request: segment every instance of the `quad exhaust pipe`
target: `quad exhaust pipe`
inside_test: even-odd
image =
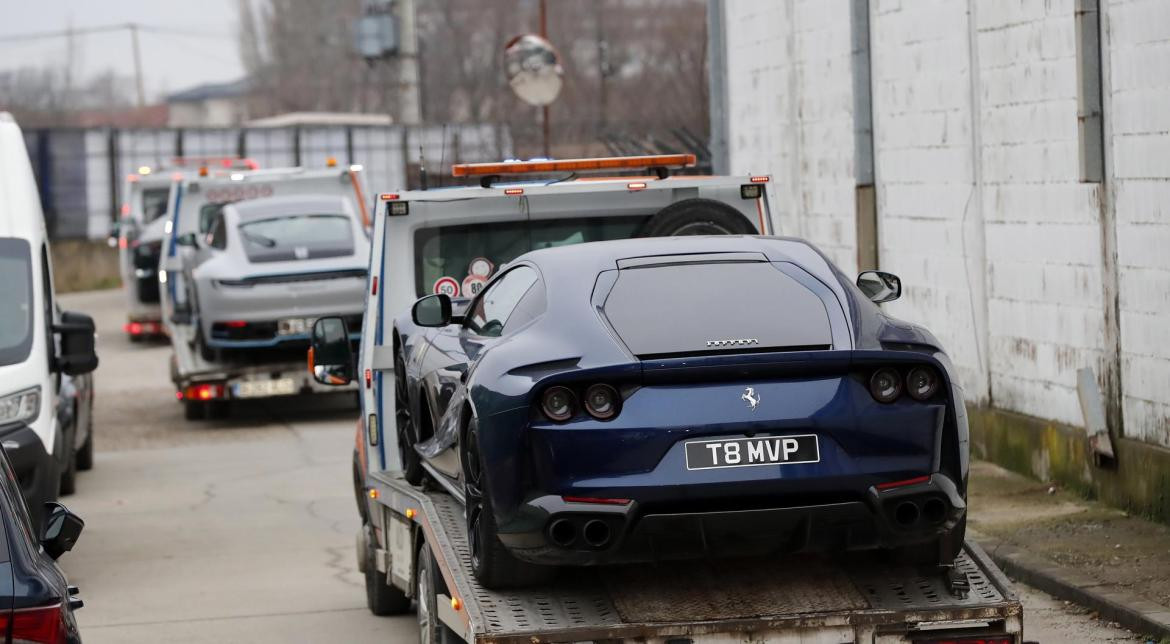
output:
[[[611,544],[613,537],[613,530],[607,521],[596,518],[560,518],[552,521],[547,528],[548,537],[552,544],[562,548],[570,548],[580,543],[590,548],[597,549],[603,549]]]
[[[902,528],[911,528],[923,521],[930,525],[939,525],[945,521],[949,512],[949,506],[941,497],[929,496],[903,500],[892,506],[887,506],[887,513],[895,525]]]

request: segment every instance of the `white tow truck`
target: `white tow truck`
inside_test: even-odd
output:
[[[951,570],[941,573],[881,562],[872,557],[723,560],[685,567],[662,565],[563,569],[554,582],[522,590],[490,591],[480,586],[472,575],[463,509],[456,496],[433,485],[414,487],[403,479],[396,419],[393,319],[423,293],[445,292],[454,297],[473,294],[497,265],[535,247],[642,234],[741,232],[776,234],[782,230],[771,208],[770,176],[667,177],[667,168],[694,162],[681,155],[672,156],[457,165],[454,176],[481,176],[481,186],[380,194],[374,219],[367,303],[359,357],[329,338],[341,321],[318,320],[309,366],[320,382],[347,382],[354,375],[361,389],[362,412],[355,438],[354,486],[362,522],[356,541],[358,565],[365,575],[368,606],[379,616],[417,611],[421,641],[482,643],[599,642],[691,643],[695,642],[950,643],[1020,644],[1022,637],[1022,608],[1007,579],[974,543],[967,543]],[[652,175],[573,180],[574,172],[650,169]],[[562,174],[550,181],[498,184],[499,176],[528,173]],[[730,219],[695,216],[694,200],[717,201]]]
[[[187,420],[226,416],[231,401],[308,393],[337,391],[317,383],[307,373],[299,354],[258,360],[237,356],[217,357],[200,350],[198,340],[199,328],[197,308],[193,306],[193,290],[184,278],[184,271],[195,258],[195,246],[210,243],[211,226],[224,205],[254,199],[303,196],[307,198],[334,195],[349,199],[360,216],[363,227],[368,229],[370,220],[361,181],[362,167],[356,166],[323,169],[285,168],[249,171],[233,169],[217,170],[201,168],[197,174],[178,177],[172,193],[171,216],[165,228],[166,235],[157,269],[163,324],[172,346],[171,377],[176,389],[176,397],[184,406]]]

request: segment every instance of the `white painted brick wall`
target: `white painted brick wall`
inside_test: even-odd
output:
[[[1113,156],[1113,186],[1117,227],[1123,400],[1122,405],[1126,434],[1170,447],[1170,343],[1166,342],[1170,323],[1170,3],[1159,0],[1134,1],[1112,0],[1104,4],[1109,29],[1110,81],[1106,107],[1112,130],[1108,145]]]
[[[1074,424],[1082,422],[1075,388],[1077,368],[1088,366],[1102,372],[1106,346],[1100,185],[1079,183],[1074,0],[980,0],[974,3],[975,64],[968,0],[871,0],[871,51],[881,266],[903,276],[906,296],[887,308],[892,314],[929,326],[949,348],[970,398],[1022,413]],[[823,248],[846,272],[855,269],[855,224],[849,2],[726,0],[731,169],[735,172],[772,172],[776,177],[784,232],[804,236]],[[1165,340],[1170,316],[1170,2],[1159,0],[1102,0],[1109,63],[1105,115],[1108,123],[1112,200],[1116,211],[1125,434],[1170,446],[1170,344]],[[980,276],[986,281],[985,297],[978,299]],[[975,193],[977,171],[982,177],[982,191]],[[985,240],[985,256],[978,257],[979,240]]]

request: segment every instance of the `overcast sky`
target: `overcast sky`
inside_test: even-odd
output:
[[[144,25],[140,40],[144,79],[148,101],[204,82],[236,80],[244,72],[237,51],[236,33],[238,0],[0,0],[0,70],[47,64],[60,64],[66,59],[66,38],[52,38],[15,42],[2,42],[4,36],[66,30],[71,22],[74,29],[97,27],[135,22]],[[114,68],[121,74],[131,75],[133,71],[131,39],[127,30],[81,36],[76,39],[78,70],[82,79],[109,68]],[[198,35],[165,34],[148,31],[150,27],[187,32]]]

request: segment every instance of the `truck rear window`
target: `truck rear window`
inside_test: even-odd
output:
[[[649,216],[622,216],[520,221],[423,228],[415,232],[415,269],[416,291],[419,296],[442,291],[449,295],[469,297],[478,292],[478,287],[501,266],[531,250],[589,242],[632,238],[642,226]]]
[[[628,348],[640,359],[718,353],[829,349],[832,343],[830,324],[825,306],[818,296],[768,262],[762,261],[732,261],[659,265],[622,269],[604,304],[604,313]]]
[[[348,256],[354,254],[354,239],[350,218],[344,215],[322,214],[306,214],[248,221],[239,225],[239,230],[248,259],[254,263],[313,259]]]

